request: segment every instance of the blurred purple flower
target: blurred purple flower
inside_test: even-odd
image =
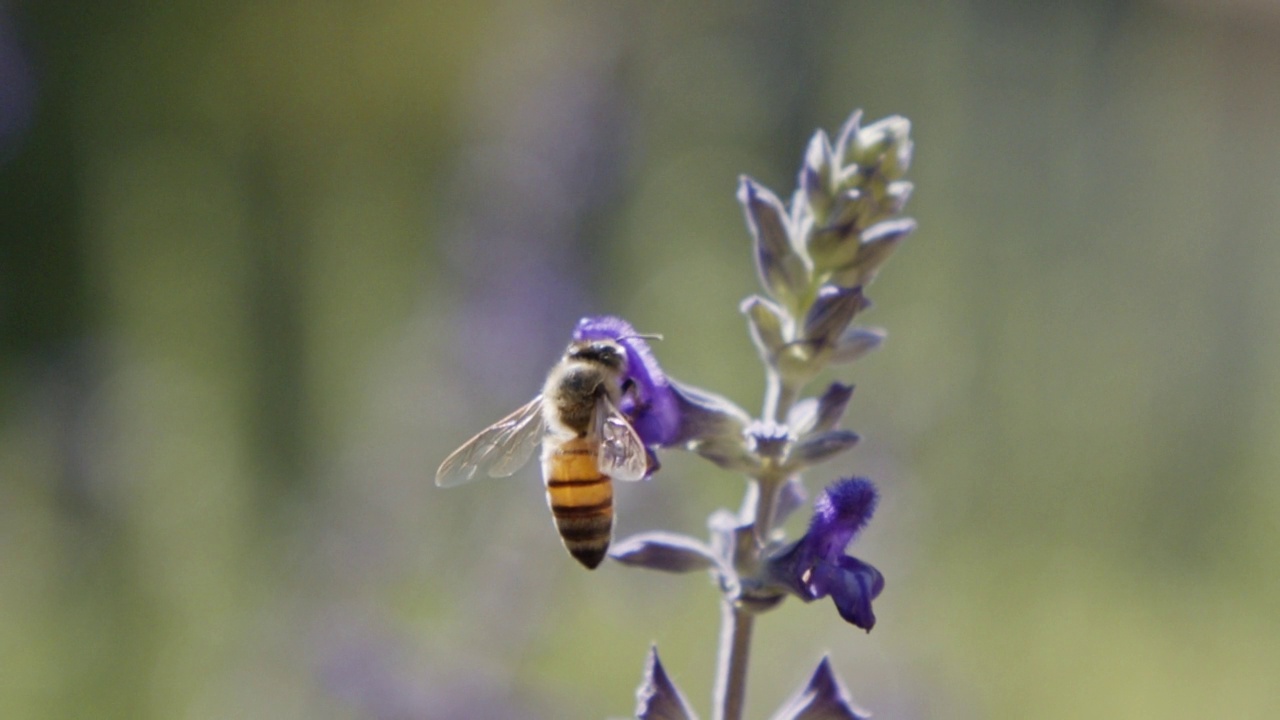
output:
[[[492,720],[531,720],[549,715],[531,705],[541,705],[541,697],[522,696],[503,680],[474,672],[461,674],[455,670],[445,670],[413,654],[411,646],[388,632],[367,628],[342,628],[336,632],[347,636],[326,638],[322,643],[320,657],[316,667],[317,677],[323,690],[351,708],[360,717],[375,720],[465,720],[473,718]]]
[[[34,103],[35,81],[32,70],[19,40],[17,29],[4,6],[0,6],[0,159],[4,158],[8,150],[30,125]]]
[[[844,620],[868,631],[876,624],[871,602],[883,591],[884,579],[877,569],[858,559],[844,554],[845,549],[872,516],[878,501],[878,492],[869,479],[855,477],[840,480],[828,487],[815,502],[815,512],[807,532],[802,538],[769,560],[770,572],[774,579],[807,602],[830,596]]]
[[[631,120],[618,74],[627,52],[610,31],[612,14],[580,14],[569,27],[533,12],[527,32],[477,51],[465,67],[463,109],[464,142],[456,149],[456,178],[441,195],[444,266],[457,295],[448,332],[460,340],[450,344],[463,385],[494,400],[520,395],[543,380],[537,363],[513,371],[509,361],[512,353],[551,360],[561,351],[560,338],[565,326],[592,304],[591,279],[599,274],[591,262],[601,235],[591,225],[607,215],[625,184]],[[545,39],[571,27],[578,28],[573,41],[547,44]],[[522,61],[532,53],[541,53],[537,64]]]

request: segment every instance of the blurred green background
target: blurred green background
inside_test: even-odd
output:
[[[756,286],[735,191],[740,172],[789,194],[808,135],[863,107],[871,119],[900,112],[914,121],[917,231],[869,291],[877,306],[863,317],[890,330],[888,345],[841,377],[858,384],[848,423],[865,437],[856,452],[810,475],[810,488],[851,472],[875,477],[885,500],[854,551],[888,576],[870,636],[843,623],[829,603],[788,604],[759,622],[748,700],[750,717],[766,718],[828,651],[857,701],[881,718],[1268,718],[1280,712],[1280,163],[1280,7],[1266,0],[1043,3],[532,2],[0,2],[0,718],[597,718],[629,715],[648,644],[707,718],[719,603],[705,579],[605,567],[587,574],[561,550],[532,467],[513,480],[439,491],[430,478],[449,449],[533,395],[579,315],[610,312],[667,337],[655,350],[669,373],[758,408],[763,380],[735,305]],[[671,452],[654,482],[620,489],[618,535],[660,527],[700,534],[711,510],[739,503],[739,478]]]

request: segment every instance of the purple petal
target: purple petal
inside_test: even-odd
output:
[[[817,596],[830,595],[840,614],[846,621],[870,632],[876,621],[871,601],[880,594],[884,587],[883,575],[874,567],[853,557],[840,557],[838,565],[822,562],[814,567],[811,579],[811,588]]]
[[[771,580],[785,588],[806,602],[810,602],[822,596],[815,594],[811,583],[812,575],[811,571],[816,561],[809,549],[809,535],[806,536],[774,553],[767,561],[767,572]]]
[[[573,333],[573,340],[613,339],[627,349],[628,359],[627,375],[636,388],[636,395],[624,397],[621,409],[627,416],[645,444],[652,446],[665,446],[671,443],[677,432],[680,420],[679,410],[667,379],[648,345],[625,320],[612,316],[582,317]]]
[[[816,556],[832,561],[842,555],[845,548],[870,519],[878,503],[878,493],[873,483],[865,478],[854,477],[837,481],[827,488],[815,502],[815,513],[805,539]]]

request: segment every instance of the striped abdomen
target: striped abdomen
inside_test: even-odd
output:
[[[612,480],[598,470],[598,444],[585,437],[558,442],[551,438],[545,443],[542,461],[548,501],[558,530],[569,553],[589,569],[597,567],[605,556],[611,539],[613,511]]]

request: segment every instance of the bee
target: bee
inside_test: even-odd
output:
[[[547,500],[563,544],[571,555],[589,569],[595,569],[605,557],[612,536],[613,514],[612,480],[635,481],[645,477],[650,463],[645,444],[619,408],[623,395],[633,387],[626,377],[628,362],[626,347],[612,339],[577,340],[569,345],[562,359],[551,369],[541,393],[519,409],[477,434],[445,459],[436,473],[436,485],[446,487],[462,484],[482,473],[492,477],[509,477],[526,464],[539,444]]]

